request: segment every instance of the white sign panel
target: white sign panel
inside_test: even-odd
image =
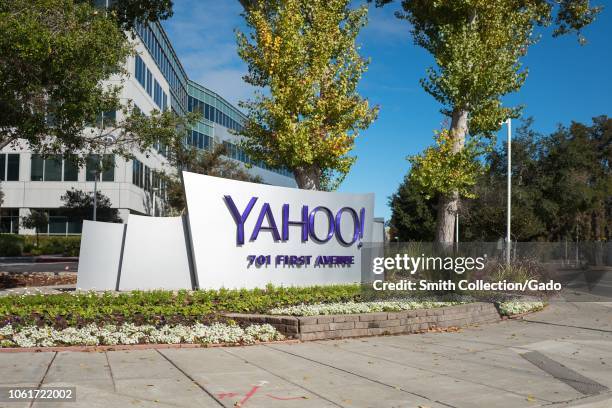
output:
[[[243,182],[183,172],[195,270],[200,288],[245,288],[262,287],[269,283],[276,285],[309,285],[359,282],[361,274],[360,262],[362,242],[372,242],[374,194],[346,194],[304,190]]]
[[[185,236],[182,217],[155,217],[141,216],[130,214],[128,220],[122,266],[119,282],[119,290],[182,289],[192,289],[187,245],[188,246]]]

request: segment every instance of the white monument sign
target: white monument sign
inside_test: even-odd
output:
[[[199,288],[245,288],[262,287],[269,283],[276,285],[308,285],[359,282],[361,271],[360,267],[361,243],[372,241],[374,200],[374,194],[347,194],[304,190],[243,182],[183,172],[188,214],[188,223],[192,249],[194,272]]]

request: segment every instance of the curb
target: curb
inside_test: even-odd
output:
[[[0,257],[0,264],[5,263],[78,263],[79,257],[50,256],[40,255],[42,256],[31,256],[9,257]]]

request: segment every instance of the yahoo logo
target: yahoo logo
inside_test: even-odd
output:
[[[261,231],[269,231],[275,241],[287,241],[289,237],[289,227],[301,227],[301,242],[306,242],[309,238],[318,243],[326,243],[336,236],[340,243],[349,247],[364,236],[365,207],[358,212],[350,207],[343,207],[335,215],[328,207],[318,206],[309,211],[308,205],[301,206],[301,220],[289,220],[290,204],[282,204],[282,221],[280,233],[269,203],[264,203],[261,208],[254,228],[250,236],[250,241],[255,241]],[[236,224],[236,239],[238,246],[245,243],[245,223],[252,211],[259,197],[252,197],[244,210],[239,210],[230,195],[225,195],[224,200]],[[316,235],[315,228],[315,218],[318,213],[324,214],[327,221],[327,234],[321,237]],[[348,240],[343,236],[340,228],[342,217],[346,215],[351,217],[353,222],[353,234]]]

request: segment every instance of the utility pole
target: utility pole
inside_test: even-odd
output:
[[[101,178],[103,163],[108,145],[116,142],[116,137],[112,135],[107,135],[104,139],[104,148],[103,153],[101,159],[96,162],[96,167],[94,181],[94,186],[93,209],[93,221],[95,222],[97,219],[97,186],[98,178]],[[105,131],[104,130],[104,113],[102,113],[101,124],[101,132]]]
[[[506,240],[507,244],[506,261],[508,265],[510,264],[512,239],[511,241],[511,177],[512,173],[511,164],[511,120],[509,117],[506,121],[507,129],[507,223]]]

